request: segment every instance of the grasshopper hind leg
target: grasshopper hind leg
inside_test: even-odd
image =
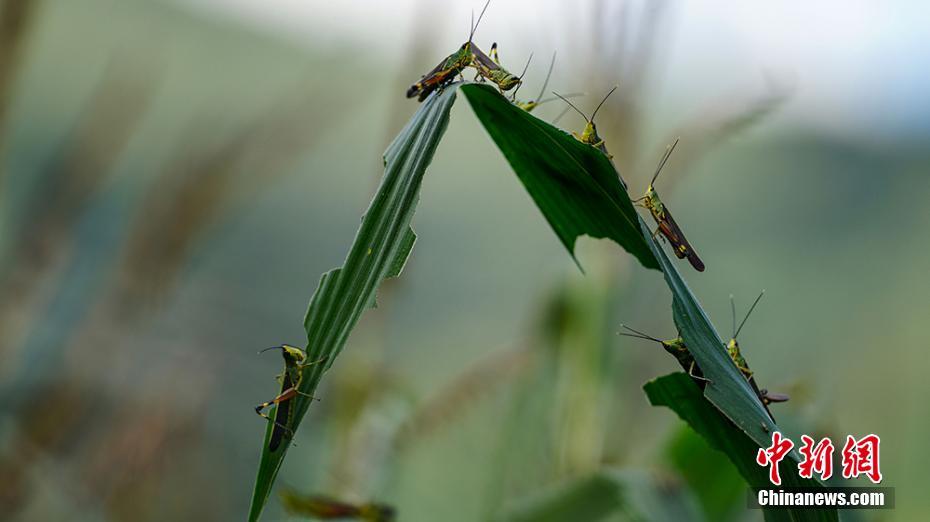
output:
[[[290,428],[280,423],[273,419],[267,414],[263,410],[266,408],[276,404],[272,401],[269,401],[256,406],[255,410],[258,415],[267,420],[273,422],[276,427],[280,428],[285,431],[289,438],[292,438],[294,433]]]

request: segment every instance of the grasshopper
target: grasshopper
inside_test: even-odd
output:
[[[610,158],[612,157],[607,150],[604,140],[598,135],[594,119],[597,113],[609,97],[619,86],[614,86],[605,96],[589,118],[579,109],[570,102],[567,97],[555,92],[553,94],[567,103],[573,109],[581,115],[587,122],[583,131],[580,135],[574,132],[572,134],[580,141],[596,148]]]
[[[736,322],[736,311],[734,298],[732,294],[730,296],[731,312],[733,324],[733,334],[730,340],[727,344],[727,353],[747,380],[753,379],[753,373],[749,368],[745,360],[741,354],[737,338],[742,328],[758,303],[764,295],[764,289],[756,299],[737,328]]]
[[[337,519],[355,519],[370,522],[392,522],[395,518],[395,510],[391,506],[375,503],[368,503],[357,505],[351,504],[324,496],[314,495],[303,495],[291,490],[283,490],[280,495],[283,505],[288,512],[297,515],[302,515],[324,520]]]
[[[771,418],[771,413],[768,408],[769,404],[789,401],[790,397],[784,394],[771,393],[766,389],[760,389],[755,381],[753,373],[741,353],[737,338],[743,327],[756,306],[764,295],[764,289],[755,300],[738,326],[736,324],[736,311],[734,297],[730,295],[731,311],[733,326],[733,334],[726,346],[728,355],[762,402]]]
[[[473,18],[468,39],[457,51],[449,55],[432,70],[409,88],[406,94],[408,99],[418,95],[418,101],[422,103],[433,91],[440,90],[452,82],[467,67],[473,64],[474,58],[473,50],[474,46],[472,42],[475,32],[490,2],[488,0],[481,12],[476,24]]]
[[[676,338],[668,340],[662,340],[634,329],[624,324],[620,325],[630,333],[619,332],[619,335],[641,339],[653,341],[661,344],[663,348],[677,360],[679,364],[695,381],[702,390],[709,381],[703,375],[703,373],[685,344],[683,339],[680,334]]]
[[[471,55],[470,44],[466,43],[457,51],[446,58],[419,81],[412,85],[408,90],[406,94],[407,98],[411,98],[417,95],[419,103],[424,101],[432,92],[443,88],[454,81],[455,77],[461,73],[464,68],[470,64],[472,59]]]
[[[497,85],[501,92],[507,91],[521,84],[522,82],[522,75],[518,77],[504,69],[499,63],[497,49],[497,43],[493,42],[491,49],[491,58],[487,55],[476,46],[472,45],[471,48],[473,56],[472,66],[477,70],[477,77],[484,78]]]
[[[762,402],[784,402],[788,400],[788,396],[781,394],[776,394],[770,393],[766,390],[758,390],[755,384],[754,375],[741,353],[737,339],[740,332],[751,314],[764,295],[764,289],[755,300],[738,326],[736,324],[736,314],[735,303],[733,295],[730,296],[731,309],[731,313],[733,324],[733,334],[730,340],[727,344],[727,353],[742,374],[759,393],[760,398],[764,398]]]
[[[619,335],[653,341],[658,343],[677,360],[679,364],[698,385],[702,390],[710,380],[704,377],[703,373],[690,352],[680,334],[676,338],[669,340],[662,340],[634,329],[626,325],[620,325],[631,333],[620,332]],[[767,412],[774,422],[774,418],[768,407],[772,403],[786,402],[790,399],[787,395],[769,392],[768,390],[758,388],[746,363],[739,353],[738,345],[734,351],[729,348],[735,341],[731,341],[727,348],[728,354],[742,374],[746,377],[754,392],[761,401]]]
[[[308,394],[302,392],[298,389],[301,379],[303,369],[310,365],[322,362],[323,359],[309,363],[305,362],[307,357],[305,352],[299,348],[286,344],[270,347],[259,351],[260,354],[270,350],[280,349],[285,362],[284,372],[278,377],[281,384],[281,392],[273,399],[256,406],[255,410],[258,415],[273,422],[274,426],[269,443],[269,451],[276,451],[284,437],[293,438],[293,433],[290,424],[293,412],[293,399],[299,395],[314,398]],[[263,410],[271,406],[276,406],[273,421]]]
[[[705,266],[685,237],[683,233],[667,208],[660,199],[653,185],[662,169],[665,165],[679,140],[677,138],[674,143],[668,147],[655,172],[643,197],[633,201],[633,203],[648,209],[659,227],[652,233],[653,239],[660,231],[672,246],[675,254],[680,259],[687,258],[693,267],[700,272],[704,271]]]
[[[513,100],[515,105],[527,112],[531,112],[540,105],[560,98],[554,97],[548,98],[544,100],[542,98],[545,92],[552,74],[556,57],[556,53],[553,53],[549,68],[543,85],[537,97],[533,101],[521,102],[516,100],[516,96],[519,86],[513,95]],[[566,98],[572,98],[585,95],[583,93],[570,93],[563,96]],[[566,106],[566,110],[570,109]]]

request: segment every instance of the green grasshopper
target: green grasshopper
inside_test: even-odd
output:
[[[472,19],[468,41],[461,46],[457,51],[449,55],[432,70],[409,88],[406,94],[407,99],[418,95],[418,101],[422,103],[433,91],[440,90],[454,81],[455,77],[460,75],[465,68],[473,64],[474,58],[473,50],[474,46],[472,42],[476,30],[490,2],[488,0],[481,11],[477,23]]]
[[[307,357],[305,352],[299,348],[285,344],[278,346],[270,347],[259,351],[260,354],[270,350],[280,349],[285,362],[285,370],[278,378],[281,384],[281,392],[273,399],[256,406],[255,410],[258,415],[273,422],[274,426],[269,443],[269,451],[276,451],[284,437],[293,438],[293,432],[290,425],[294,408],[293,399],[299,395],[315,398],[298,390],[303,370],[308,366],[321,362],[324,358],[310,363],[305,362]],[[276,406],[273,421],[263,410],[271,406]]]
[[[737,338],[741,330],[756,306],[764,295],[764,289],[756,299],[737,328],[736,321],[736,312],[734,296],[730,294],[731,313],[733,325],[733,334],[727,345],[727,353],[747,380],[753,379],[753,373],[749,368],[745,360],[741,354]]]
[[[417,95],[419,103],[423,101],[434,91],[440,90],[454,81],[455,77],[461,73],[472,61],[470,44],[466,43],[457,51],[446,58],[437,66],[409,88],[406,94],[407,98],[411,98]]]
[[[668,340],[662,340],[634,329],[624,324],[620,326],[631,333],[618,332],[619,335],[641,339],[653,341],[661,344],[664,349],[676,359],[679,364],[695,381],[702,389],[710,381],[703,376],[703,373],[685,344],[683,339],[680,334],[676,338]]]
[[[607,150],[604,140],[598,135],[594,119],[597,113],[609,97],[619,86],[616,86],[608,92],[596,108],[589,119],[580,109],[579,109],[570,102],[567,97],[555,92],[553,94],[567,103],[573,109],[581,115],[587,122],[583,131],[580,135],[574,132],[572,133],[579,141],[597,148],[609,158],[612,157]]]
[[[522,82],[522,76],[518,77],[507,71],[501,66],[498,60],[497,49],[497,42],[492,44],[491,50],[492,58],[487,55],[476,46],[472,44],[471,49],[473,56],[472,66],[477,70],[477,77],[482,77],[496,84],[502,92],[507,91],[521,84]]]
[[[648,209],[659,227],[652,234],[653,238],[661,232],[672,246],[675,254],[679,259],[687,258],[693,267],[700,272],[704,271],[705,266],[690,244],[667,208],[660,199],[653,185],[679,141],[677,138],[674,143],[666,149],[665,154],[658,165],[643,197],[633,201],[633,203]]]
[[[741,353],[737,338],[741,330],[756,306],[764,295],[764,289],[756,299],[737,328],[736,322],[736,312],[734,299],[732,295],[730,296],[731,308],[731,312],[734,328],[732,337],[727,344],[727,352],[741,373],[766,406],[771,403],[785,402],[790,399],[787,395],[775,393],[771,393],[766,389],[759,389],[755,381],[753,373]]]
[[[662,340],[634,329],[626,325],[620,325],[631,333],[620,332],[619,335],[653,341],[661,344],[666,351],[675,357],[680,366],[691,376],[702,390],[710,380],[704,377],[703,373],[690,352],[680,334],[676,338],[669,340]],[[775,421],[768,406],[773,403],[785,402],[789,400],[788,395],[772,393],[765,389],[759,389],[748,370],[748,366],[740,354],[737,346],[735,352],[731,351],[728,344],[728,354],[743,375],[749,374],[747,379],[754,392],[762,403],[770,417]]]
[[[392,522],[395,518],[395,510],[390,506],[378,503],[352,504],[321,495],[303,495],[291,490],[284,490],[279,494],[286,511],[292,514],[311,517],[322,520],[339,519],[355,519],[370,522]]]
[[[556,53],[553,53],[549,68],[543,85],[537,97],[533,100],[525,102],[516,101],[516,96],[519,86],[517,88],[513,94],[513,101],[516,106],[527,112],[531,112],[540,105],[559,99],[560,98],[554,97],[548,98],[544,100],[542,98],[545,92],[552,74],[556,57]],[[565,98],[572,98],[585,95],[582,93],[570,93],[565,95]],[[566,107],[566,111],[571,108]]]

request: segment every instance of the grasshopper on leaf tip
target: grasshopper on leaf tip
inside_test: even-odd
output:
[[[424,101],[432,92],[440,90],[453,82],[456,76],[460,75],[464,69],[472,64],[474,60],[473,47],[473,37],[490,2],[488,0],[480,13],[477,24],[474,20],[472,11],[472,21],[468,40],[455,52],[449,55],[432,70],[411,86],[406,93],[407,99],[417,96],[419,102]]]

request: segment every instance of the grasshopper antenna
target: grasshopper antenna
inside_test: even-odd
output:
[[[533,57],[534,53],[531,52],[529,56],[523,71],[519,77],[520,82],[518,84],[511,97],[511,100],[516,100],[516,95],[522,85],[522,80],[526,73]]]
[[[672,145],[668,146],[665,153],[660,161],[652,178],[650,182],[650,186],[653,184],[664,167],[678,143],[681,138],[676,138]]]
[[[592,114],[591,118],[587,121],[592,122],[600,108],[602,107],[609,97],[620,85],[615,85],[605,96]]]
[[[557,117],[552,120],[550,124],[555,125],[562,119],[562,117],[569,112],[570,108],[569,106],[566,106],[560,113]]]
[[[736,314],[734,298],[733,294],[730,294],[731,313],[732,323],[732,332],[733,334],[731,338],[736,339]]]
[[[473,24],[472,24],[469,38],[468,43],[471,43],[474,35],[481,20],[491,0],[487,0],[487,1],[479,15],[477,22],[474,22],[473,10],[472,13],[472,18]]]
[[[563,95],[564,98],[570,98],[568,99],[584,96],[588,94],[585,92],[574,92]],[[552,101],[559,98],[554,97],[550,97],[534,102],[538,105]],[[565,110],[570,110],[570,108],[566,106]]]
[[[736,339],[741,330],[743,326],[746,322],[756,306],[763,296],[764,294],[764,290],[762,290],[748,311],[746,315],[742,321],[739,326],[735,331],[733,338]]]
[[[272,350],[279,349],[284,350],[283,346],[279,345],[280,346],[274,346],[263,349],[258,351],[257,353],[260,354]]]
[[[565,97],[558,93],[553,91],[553,94],[564,101],[573,109],[577,112],[587,121],[589,121],[586,115],[579,109],[575,106]]]
[[[538,105],[541,99],[544,94],[547,87],[553,71],[556,58],[556,52],[554,52],[552,57],[548,71],[542,87],[539,93],[534,102]]]
[[[632,328],[624,324],[621,324],[621,327],[633,333],[618,332],[618,335],[636,338],[647,340],[651,340],[656,342],[663,343],[661,340],[639,331]]]
[[[520,80],[522,80],[526,73],[533,57],[533,53],[531,52],[525,65],[524,69],[519,77]]]

